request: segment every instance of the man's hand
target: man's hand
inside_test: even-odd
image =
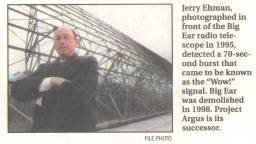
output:
[[[50,82],[52,86],[59,86],[65,81],[66,81],[68,80],[60,77],[51,77],[50,76],[51,80]]]

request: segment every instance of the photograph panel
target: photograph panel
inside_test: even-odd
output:
[[[64,68],[60,66],[62,62],[62,52],[56,48],[59,41],[68,41],[70,37],[66,36],[57,36],[65,28],[70,29],[77,42],[75,50],[75,55],[80,58],[95,58],[98,64],[97,73],[97,82],[95,94],[80,94],[86,97],[93,95],[85,107],[71,111],[71,116],[72,118],[74,113],[80,115],[84,112],[87,117],[93,117],[91,125],[95,125],[95,130],[91,131],[47,129],[44,131],[35,131],[39,132],[161,132],[172,132],[173,106],[173,90],[172,25],[172,4],[158,5],[147,4],[141,5],[117,5],[8,5],[8,88],[9,92],[8,97],[8,132],[31,132],[32,127],[35,127],[35,115],[39,113],[35,108],[40,108],[47,107],[48,101],[55,108],[52,110],[58,113],[57,109],[69,111],[73,108],[71,102],[70,98],[58,100],[54,93],[57,91],[55,87],[48,90],[43,95],[39,88],[44,80],[49,77],[60,77],[68,81],[61,84],[64,88],[60,95],[66,95],[73,96],[72,90],[69,90],[69,85],[76,86],[80,87],[82,82],[79,76],[80,69],[84,69],[87,73],[90,68],[75,67],[76,64],[70,63]],[[48,116],[44,117],[53,111],[46,109],[41,118],[45,119],[46,127],[49,125],[64,127],[77,124],[72,122],[60,124],[58,123],[54,124],[46,119],[57,119],[56,113],[53,118]],[[25,88],[32,96],[25,100],[14,99],[11,95],[22,95]],[[83,73],[88,87],[93,84],[89,80],[91,75]],[[27,84],[20,81],[31,79],[32,78],[41,78],[33,84],[26,80]],[[61,101],[66,104],[63,109],[57,106]],[[17,92],[15,87],[21,87],[25,87],[21,91]],[[86,109],[90,109],[90,116],[86,114]],[[40,67],[46,67],[46,70],[40,71]],[[87,85],[80,88],[87,91]],[[68,63],[66,56],[63,63]],[[19,82],[21,86],[14,86]],[[39,106],[38,101],[42,101]]]

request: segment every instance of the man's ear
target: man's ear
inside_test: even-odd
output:
[[[56,49],[55,44],[54,43],[52,47],[55,51]]]
[[[80,38],[76,38],[75,40],[76,42],[76,46],[79,46],[80,44],[80,40],[81,42]]]

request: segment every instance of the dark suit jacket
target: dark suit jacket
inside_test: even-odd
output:
[[[40,65],[37,71],[28,77],[15,82],[13,85],[11,93],[14,99],[20,101],[25,101],[35,99],[42,97],[42,106],[36,105],[34,113],[34,121],[32,129],[32,132],[91,132],[95,131],[95,108],[96,110],[95,98],[94,98],[96,94],[98,81],[98,65],[97,60],[93,57],[82,57],[74,55],[70,58],[64,63],[60,63],[58,60],[49,63]],[[71,81],[66,81],[59,87],[52,88],[51,90],[43,92],[38,91],[40,85],[43,79],[50,76],[56,76],[64,78]]]

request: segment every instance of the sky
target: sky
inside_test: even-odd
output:
[[[172,15],[171,5],[96,5],[98,6],[92,5],[80,6],[90,13],[109,24],[130,37],[159,55],[164,58],[170,62],[172,62],[172,37],[171,33],[172,23],[171,15]]]

